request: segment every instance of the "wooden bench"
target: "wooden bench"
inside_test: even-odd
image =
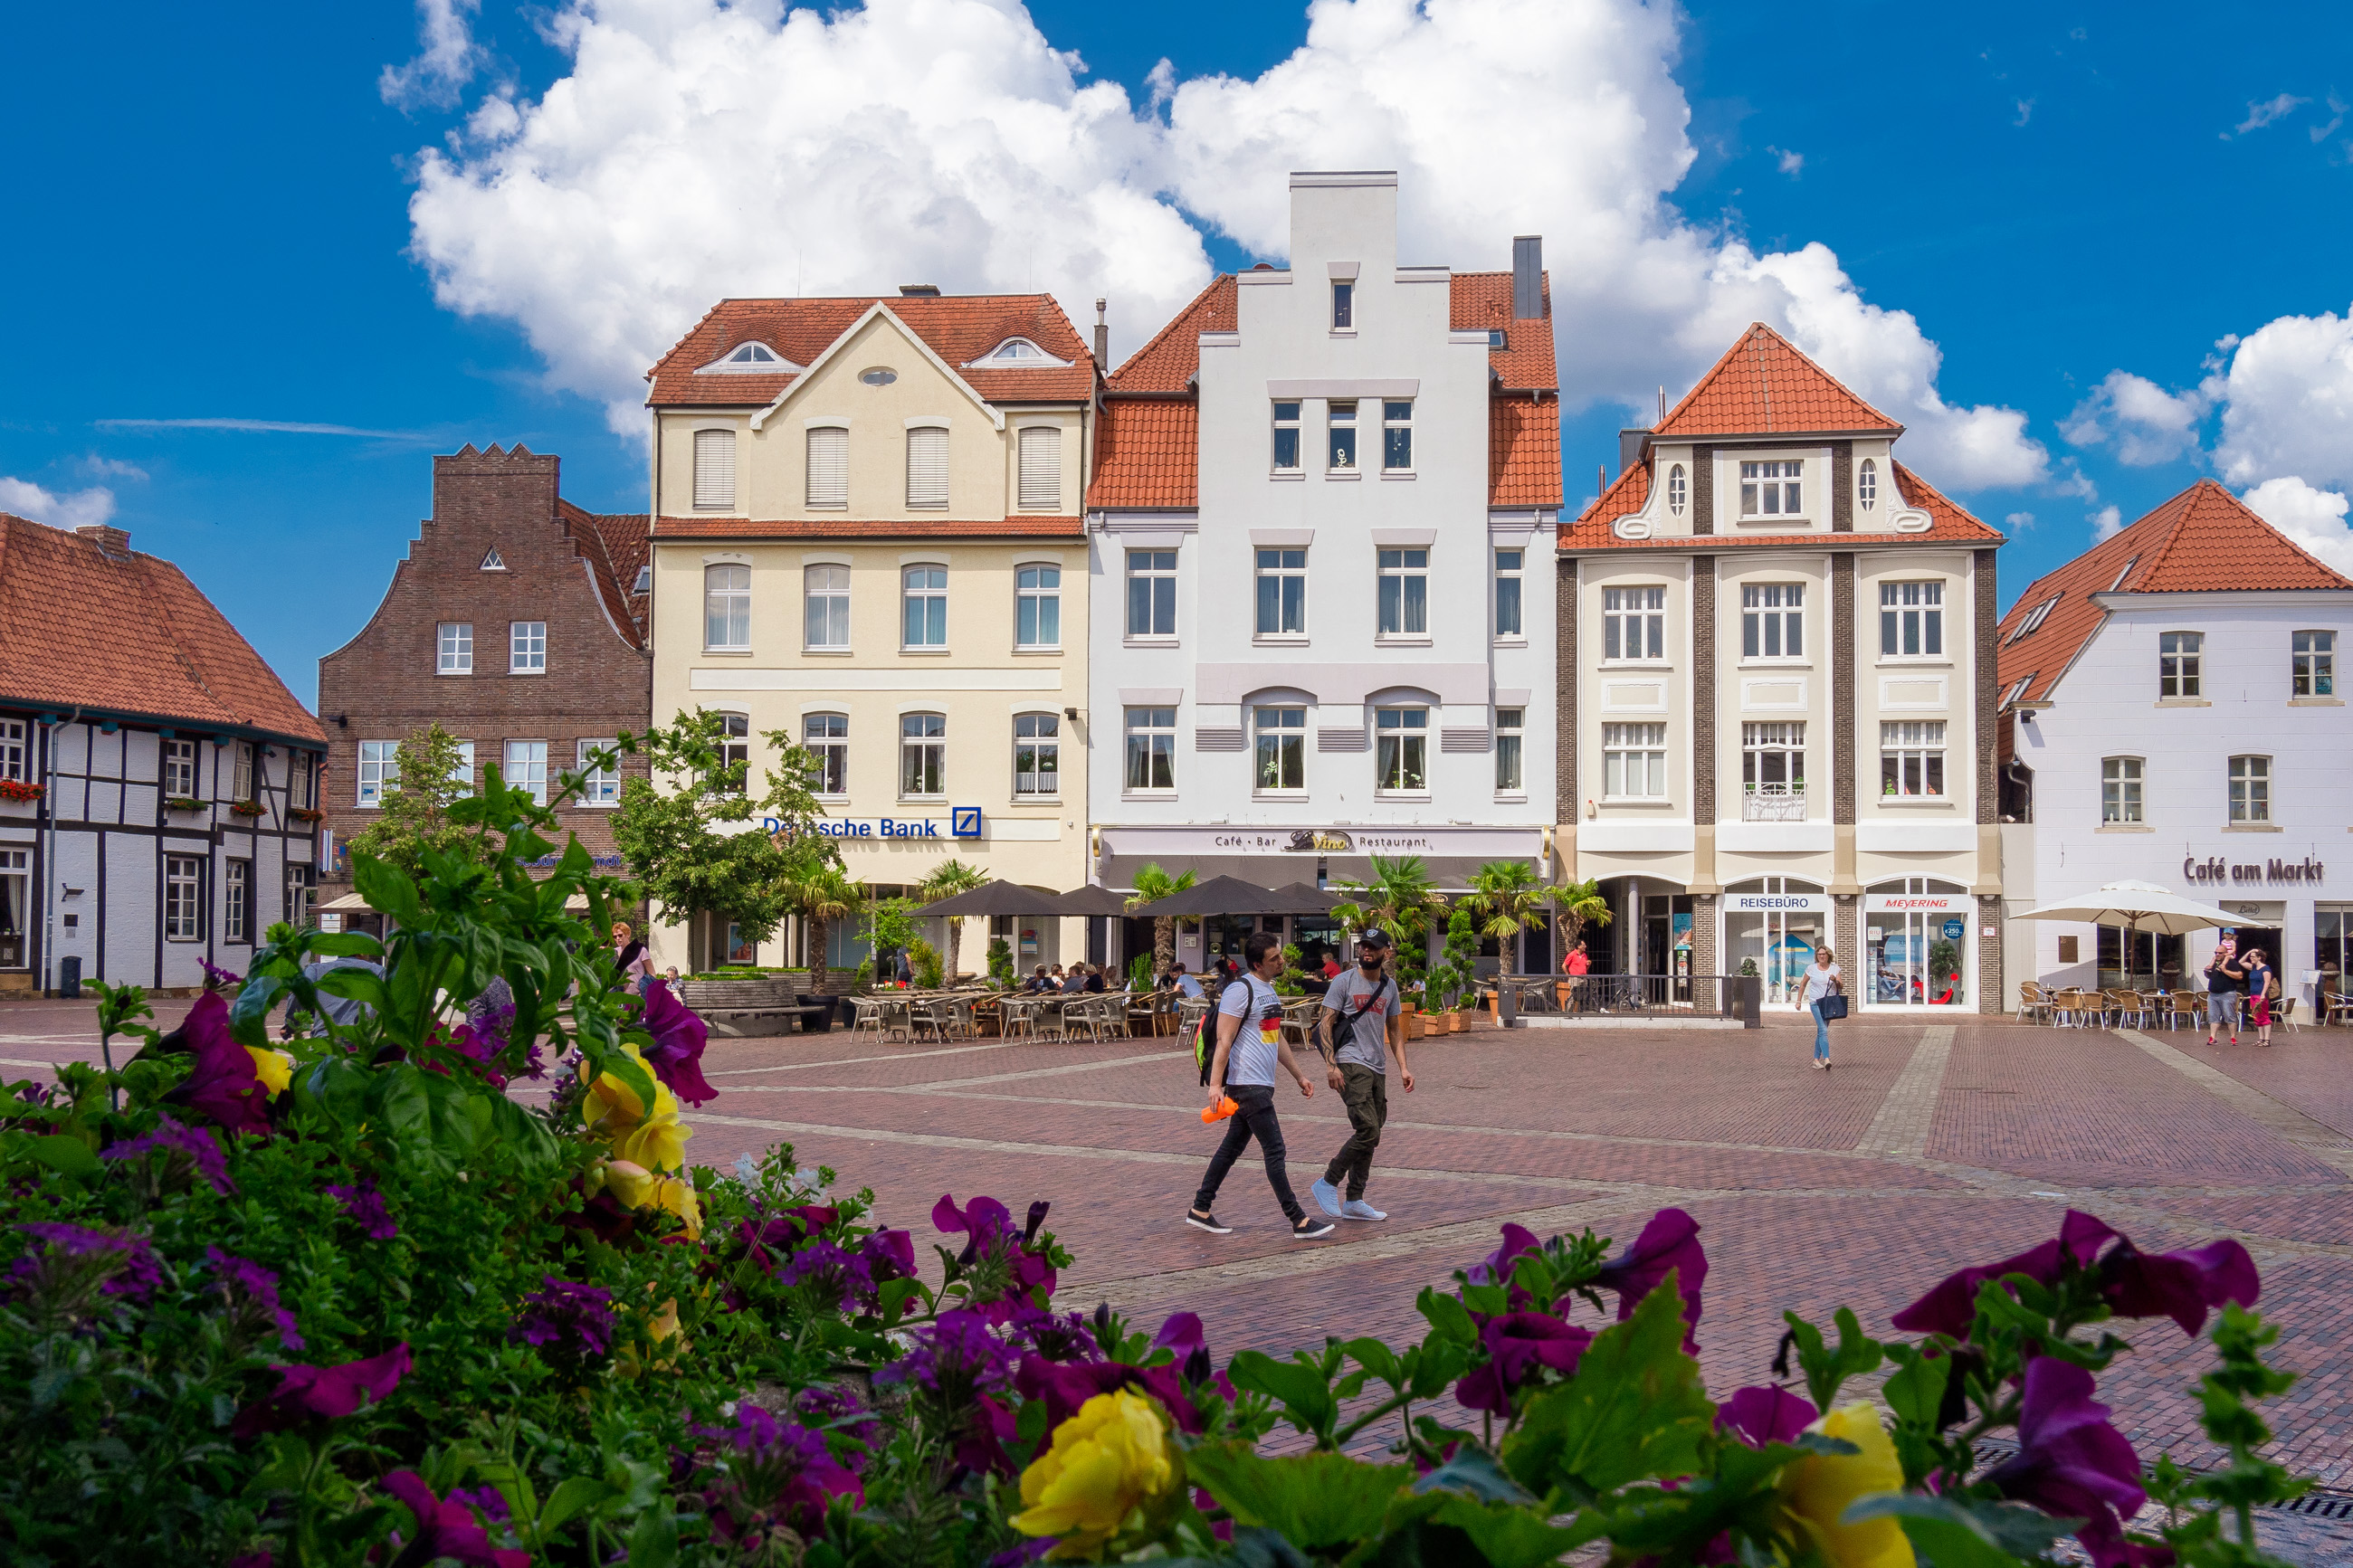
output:
[[[680,985],[681,1000],[702,1018],[712,1034],[731,1037],[766,1037],[788,1033],[797,1022],[803,1034],[828,1029],[836,1008],[828,1002],[806,1002],[791,990],[786,981],[763,978],[722,981],[682,981]]]

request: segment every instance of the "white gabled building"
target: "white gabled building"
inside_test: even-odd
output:
[[[1394,173],[1305,173],[1293,175],[1290,265],[1222,276],[1107,381],[1087,520],[1092,592],[1089,717],[1095,881],[1125,889],[1145,863],[1277,885],[1367,874],[1372,855],[1420,855],[1443,886],[1460,887],[1483,861],[1523,859],[1549,879],[1553,801],[1553,544],[1561,492],[1553,330],[1537,239],[1515,239],[1512,271],[1469,273],[1398,263]],[[1245,922],[1208,933],[1211,946],[1238,947]],[[1524,962],[1550,966],[1542,936]]]

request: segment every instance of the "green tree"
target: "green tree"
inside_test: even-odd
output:
[[[920,895],[924,903],[934,902],[975,889],[985,885],[987,879],[981,871],[957,859],[952,858],[937,867],[921,885]],[[963,917],[951,917],[946,920],[946,973],[952,981],[958,972]]]
[[[613,824],[614,840],[666,923],[673,926],[700,912],[736,925],[754,942],[770,937],[787,909],[788,889],[819,865],[839,863],[839,849],[814,826],[824,816],[812,794],[817,760],[782,731],[762,732],[775,759],[756,796],[751,790],[749,748],[725,733],[723,715],[699,710],[639,735],[622,735],[619,745],[648,755],[652,776],[626,780]]]
[[[1132,910],[1197,886],[1197,875],[1191,868],[1173,877],[1154,861],[1141,868],[1135,877],[1136,891],[1127,900],[1126,907]],[[1173,917],[1163,916],[1155,918],[1155,973],[1167,973],[1174,963],[1176,921]]]
[[[1543,905],[1546,895],[1533,868],[1524,860],[1498,860],[1482,865],[1472,879],[1472,889],[1461,903],[1479,918],[1478,936],[1495,939],[1505,954],[1504,969],[1509,969],[1510,942],[1522,931]]]
[[[831,923],[856,915],[861,903],[861,889],[836,863],[812,859],[787,875],[784,889],[786,904],[805,921],[813,993],[826,995],[829,980],[828,939]]]
[[[476,793],[470,781],[460,776],[461,743],[437,721],[415,731],[398,743],[396,754],[396,788],[388,779],[381,795],[381,807],[365,828],[348,842],[353,865],[364,855],[386,863],[412,880],[424,874],[423,849],[427,848],[476,859],[487,852],[479,831],[452,818],[452,805]]]
[[[869,885],[862,917],[875,979],[879,982],[887,977],[881,963],[885,955],[910,950],[922,928],[913,911],[916,906],[904,897],[876,898]]]
[[[1577,944],[1586,925],[1606,926],[1613,916],[1597,879],[1579,882],[1562,884],[1554,890],[1556,923],[1558,930],[1561,951],[1564,955]]]

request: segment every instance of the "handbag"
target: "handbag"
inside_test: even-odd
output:
[[[1832,993],[1819,999],[1816,1005],[1820,1016],[1825,1020],[1842,1019],[1848,1016],[1848,1005],[1846,996],[1840,993]]]

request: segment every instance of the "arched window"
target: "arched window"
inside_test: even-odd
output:
[[[1025,648],[1054,647],[1060,646],[1060,567],[1056,563],[1026,564],[1017,568],[1017,646]]]
[[[748,566],[741,564],[713,564],[705,568],[706,605],[706,649],[749,650],[749,629],[750,588]]]
[[[1865,458],[1860,466],[1857,482],[1857,498],[1862,510],[1872,510],[1875,504],[1877,479],[1875,459]]]
[[[804,745],[816,761],[813,784],[815,792],[820,795],[839,796],[847,795],[848,719],[845,713],[814,713],[806,716],[804,723]]]
[[[917,564],[902,572],[903,648],[945,647],[946,643],[947,572],[944,566]]]
[[[930,797],[944,795],[944,716],[937,713],[909,713],[902,716],[902,761],[901,794],[902,797]]]
[[[1059,796],[1059,732],[1060,715],[1050,712],[1017,714],[1014,719],[1014,792],[1017,796]]]
[[[1670,468],[1667,483],[1667,504],[1672,514],[1680,517],[1683,512],[1687,503],[1687,478],[1683,465],[1675,464]]]

